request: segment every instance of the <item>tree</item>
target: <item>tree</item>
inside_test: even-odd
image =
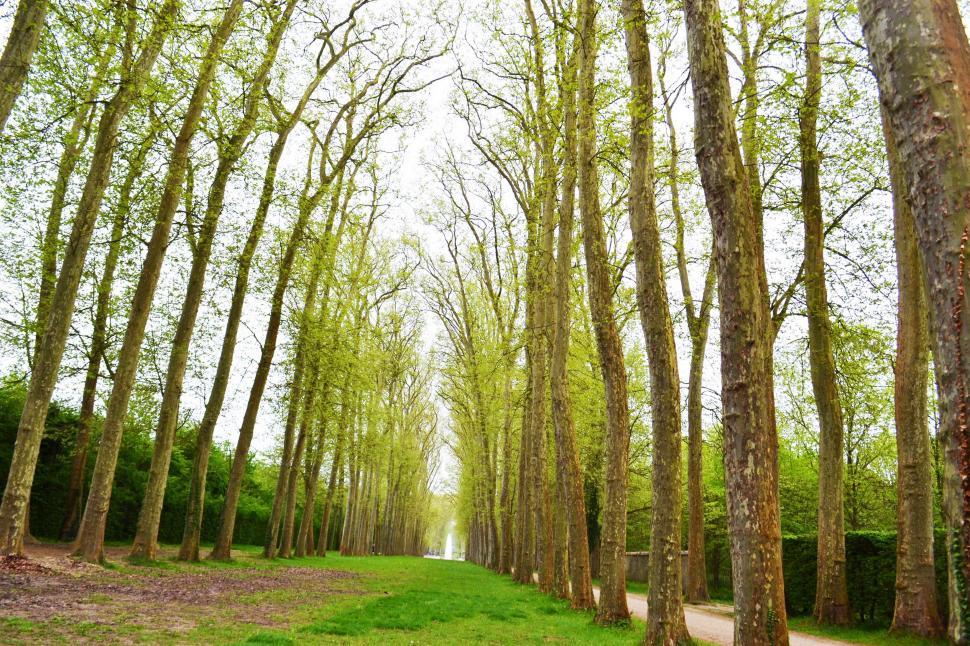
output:
[[[907,202],[906,178],[884,108],[882,114],[892,186],[898,298],[894,398],[897,456],[897,515],[898,521],[895,607],[891,630],[932,638],[942,637],[944,631],[937,599],[936,576],[934,564],[934,506],[927,392],[928,387],[929,339],[926,296],[920,264],[913,214]]]
[[[564,163],[561,193],[555,272],[554,305],[554,328],[551,352],[550,382],[557,462],[557,480],[567,521],[568,555],[572,607],[580,610],[594,607],[595,601],[592,593],[588,535],[582,473],[576,438],[576,433],[569,391],[567,365],[569,348],[571,308],[570,301],[577,164],[577,135],[576,90],[579,41],[574,37],[568,58],[563,66],[560,90],[564,115]]]
[[[123,427],[134,382],[144,333],[168,244],[171,227],[181,196],[192,139],[199,124],[211,84],[215,77],[221,50],[231,34],[242,8],[241,3],[234,1],[226,10],[210,42],[200,65],[197,80],[170,158],[166,176],[164,192],[160,201],[151,238],[132,303],[106,416],[88,498],[75,543],[75,554],[91,561],[103,561],[104,532]]]
[[[830,317],[825,275],[823,213],[819,176],[820,158],[817,141],[817,124],[822,82],[820,34],[820,1],[807,0],[805,49],[806,77],[803,101],[799,116],[800,133],[802,210],[805,232],[804,279],[808,320],[810,361],[813,387],[820,426],[819,470],[818,553],[817,589],[814,616],[820,623],[842,625],[850,623],[851,617],[848,600],[843,511],[843,430],[842,411],[836,380],[836,369],[832,346]]]
[[[193,246],[193,257],[182,307],[171,348],[163,396],[155,438],[155,448],[131,556],[153,560],[157,554],[157,537],[188,356],[188,352],[203,294],[206,273],[218,224],[224,207],[226,188],[233,171],[244,152],[246,144],[255,126],[264,91],[283,36],[296,4],[289,2],[274,22],[267,37],[267,47],[250,87],[241,119],[219,152],[219,161],[209,193],[207,207]],[[232,3],[226,11],[239,13],[241,8]]]
[[[583,241],[588,279],[588,297],[606,395],[607,428],[606,441],[606,496],[603,513],[600,564],[601,593],[596,617],[597,623],[610,624],[627,621],[630,615],[626,601],[626,515],[629,432],[629,416],[627,398],[627,379],[621,342],[614,315],[606,246],[599,200],[599,187],[596,154],[595,107],[596,40],[596,8],[594,0],[579,0],[578,33],[581,40],[578,85],[578,174],[580,209],[582,215]]]
[[[774,335],[769,309],[760,217],[754,207],[735,129],[721,19],[717,0],[684,0],[691,77],[695,106],[695,151],[714,232],[721,324],[722,404],[724,412],[725,464],[735,610],[735,642],[746,644],[788,644],[787,625],[781,563],[781,538],[778,493],[778,443],[774,412],[772,343]]]
[[[122,80],[116,93],[106,106],[99,122],[97,137],[91,163],[60,271],[42,341],[36,354],[27,397],[18,430],[18,438],[0,510],[0,552],[7,554],[21,554],[27,507],[45,421],[68,335],[85,258],[111,170],[119,128],[132,103],[145,85],[166,38],[173,29],[179,4],[177,0],[166,0],[144,42],[143,48],[136,58],[134,52],[137,23],[137,16],[133,10],[124,13],[126,35]]]
[[[48,0],[19,0],[10,33],[3,52],[0,56],[0,134],[4,129],[7,121],[29,72],[34,53],[43,33],[48,5]]]
[[[667,294],[654,192],[653,83],[645,12],[641,0],[624,0],[622,8],[631,92],[630,110],[631,118],[631,185],[628,206],[636,266],[637,300],[648,357],[651,389],[652,467],[651,477],[653,501],[650,545],[647,644],[680,644],[690,642],[682,604],[680,558],[681,474],[681,429],[680,386],[673,326]]]
[[[970,138],[970,99],[966,89],[970,80],[970,47],[955,0],[876,3],[868,0],[859,3],[860,20],[888,118],[890,137],[904,173],[905,197],[913,215],[933,333],[933,354],[939,394],[941,425],[938,439],[944,455],[943,509],[948,531],[948,559],[950,615],[947,634],[952,643],[970,643],[970,612],[966,592],[970,574],[970,439],[965,421],[970,407],[970,367],[967,362],[970,339],[970,310],[967,306],[966,243],[970,230],[967,188],[970,184],[970,164],[963,153]]]

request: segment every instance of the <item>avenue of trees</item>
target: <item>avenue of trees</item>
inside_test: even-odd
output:
[[[626,552],[649,551],[647,644],[689,644],[684,605],[718,596],[733,600],[737,645],[788,644],[784,541],[796,536],[814,545],[814,620],[839,627],[854,622],[849,531],[895,533],[894,631],[970,644],[970,250],[970,47],[957,0],[524,0],[467,4],[304,0],[18,0],[0,65],[0,341],[4,352],[0,413],[11,443],[1,448],[0,554],[28,555],[33,523],[85,561],[104,562],[106,536],[123,533],[133,559],[157,560],[161,533],[176,523],[181,560],[231,559],[233,544],[251,536],[255,499],[264,557],[425,553],[445,521],[439,491],[447,492],[468,559],[589,611],[604,625],[628,623]],[[55,505],[41,485],[66,475]],[[119,525],[118,494],[130,514]],[[454,469],[441,474],[443,448]]]

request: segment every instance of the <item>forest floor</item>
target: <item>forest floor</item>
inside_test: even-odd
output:
[[[631,628],[602,628],[592,623],[592,614],[571,611],[567,604],[469,563],[405,557],[316,557],[270,561],[260,559],[258,547],[234,550],[234,562],[189,564],[173,562],[174,548],[163,548],[160,560],[146,565],[126,561],[127,547],[109,547],[107,568],[70,559],[65,545],[35,545],[28,548],[28,559],[0,559],[0,644],[100,643],[261,644],[363,643],[368,644],[536,643],[633,644],[642,642],[643,623],[635,619]],[[731,643],[731,618],[716,611],[690,608],[692,632],[698,615],[712,631],[696,632],[706,643]],[[837,635],[854,643],[910,646],[927,642],[889,640],[879,633],[861,631],[856,635]],[[645,598],[631,593],[630,604],[635,616],[644,616]],[[806,644],[833,644],[837,641],[802,641]]]

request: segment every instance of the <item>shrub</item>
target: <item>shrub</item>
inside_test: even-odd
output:
[[[846,532],[846,560],[849,602],[857,621],[888,626],[891,622],[894,608],[896,555],[896,532]],[[783,536],[783,566],[787,611],[793,616],[810,615],[814,607],[816,587],[816,558],[817,540],[815,536]],[[946,572],[945,531],[938,530],[935,539],[935,554],[938,594],[942,612],[946,612]]]

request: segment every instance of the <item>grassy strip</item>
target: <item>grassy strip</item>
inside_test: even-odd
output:
[[[929,640],[916,637],[892,634],[883,626],[867,626],[863,625],[847,627],[836,627],[821,625],[810,617],[789,618],[789,629],[795,631],[857,644],[865,644],[871,646],[941,646],[947,642],[943,640]]]

